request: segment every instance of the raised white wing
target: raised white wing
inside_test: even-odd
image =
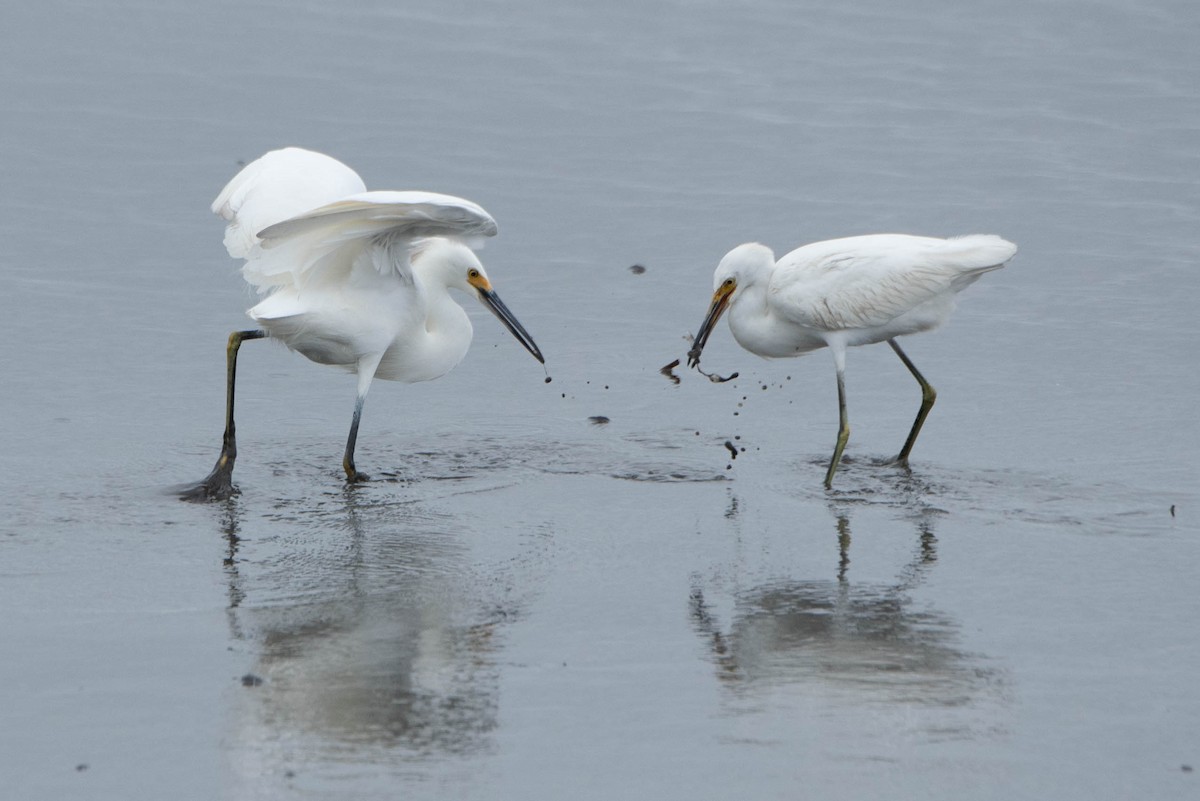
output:
[[[355,194],[364,192],[366,188],[358,174],[338,160],[317,152],[292,147],[270,152],[244,167],[223,189],[212,204],[212,211],[228,222],[225,235],[225,246],[233,258],[249,258],[258,245],[257,235],[261,230],[284,220]]]
[[[329,156],[293,148],[271,152],[244,168],[230,183],[213,204],[214,211],[229,221],[225,243],[232,256],[246,259],[242,275],[262,293],[284,285],[298,287],[345,280],[356,267],[410,279],[410,257],[422,238],[437,236],[460,238],[473,247],[497,231],[496,223],[486,211],[471,201],[443,194],[415,191],[365,191],[361,179],[349,168]]]
[[[459,238],[474,246],[479,238],[496,234],[496,222],[480,207],[465,199],[432,193],[383,191],[357,194],[275,224],[259,232],[259,245],[248,258],[242,272],[247,281],[265,291],[278,286],[303,286],[344,281],[354,269],[370,270],[383,275],[394,274],[403,280],[411,280],[411,256],[422,239],[435,236]]]
[[[275,241],[319,231],[337,231],[340,237],[367,236],[389,233],[410,238],[433,236],[451,236],[465,238],[496,235],[497,227],[493,218],[477,204],[455,196],[419,191],[374,191],[354,195],[284,220],[259,231],[258,235],[264,247],[270,248]]]
[[[880,234],[825,241],[801,247],[780,258],[768,289],[772,304],[781,314],[797,323],[826,330],[865,328],[883,325],[939,295],[961,291],[984,272],[1002,267],[1016,252],[1016,246],[995,235],[973,235],[948,239],[893,234]]]

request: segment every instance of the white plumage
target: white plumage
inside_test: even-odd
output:
[[[246,166],[232,178],[212,203],[211,210],[228,222],[225,235],[225,245],[231,257],[249,259],[259,250],[259,232],[274,224],[367,190],[366,186],[356,172],[336,159],[315,152],[292,147],[269,152]]]
[[[497,231],[496,223],[484,209],[469,200],[442,194],[412,191],[367,191],[361,178],[349,167],[326,155],[297,148],[272,151],[243,168],[218,195],[211,209],[227,221],[224,244],[232,257],[245,259],[242,275],[264,298],[247,312],[264,330],[234,333],[230,341],[226,444],[215,469],[203,485],[209,498],[230,494],[233,457],[233,389],[237,347],[243,339],[270,336],[318,363],[338,366],[358,373],[358,396],[344,460],[348,480],[360,480],[352,458],[363,401],[374,377],[413,383],[443,376],[464,358],[473,336],[468,316],[447,291],[455,288],[479,298],[541,363],[544,359],[533,340],[498,297],[472,248]]]
[[[944,323],[953,309],[956,295],[984,273],[1001,267],[1016,253],[1017,246],[995,235],[975,235],[946,239],[895,234],[878,234],[816,242],[791,251],[776,262],[771,249],[756,243],[744,244],[727,253],[714,272],[714,293],[709,312],[696,336],[688,363],[698,367],[700,355],[717,320],[728,309],[730,329],[738,343],[749,352],[768,358],[795,357],[823,347],[831,348],[837,370],[841,424],[837,445],[825,480],[829,487],[849,434],[843,378],[846,347],[888,341],[922,386],[923,403],[910,435],[897,460],[904,465],[936,394],[895,342],[896,337],[930,330]]]

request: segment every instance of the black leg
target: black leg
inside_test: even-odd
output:
[[[355,467],[354,458],[357,437],[365,396],[359,395],[356,400],[354,412],[344,455],[343,466],[347,477],[347,481],[351,483],[368,480],[368,476],[357,471]]]
[[[900,347],[894,339],[887,339],[888,343],[909,370],[921,387],[922,393],[922,403],[907,439],[895,462],[902,466],[907,466],[909,455],[926,418],[936,399],[936,390],[926,380]]]
[[[249,330],[230,333],[227,348],[227,391],[226,422],[221,453],[212,471],[203,481],[180,494],[184,500],[197,501],[224,500],[236,494],[236,489],[232,484],[232,473],[237,453],[235,433],[234,410],[237,354],[241,344],[244,340],[264,338],[269,335],[263,330]]]

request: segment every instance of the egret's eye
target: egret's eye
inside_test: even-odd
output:
[[[478,269],[471,268],[468,273],[469,279],[477,279],[480,277],[480,273]]]
[[[728,278],[723,282],[723,286],[729,288],[733,287],[735,282],[733,278]]]

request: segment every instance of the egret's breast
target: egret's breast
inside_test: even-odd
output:
[[[784,358],[798,356],[826,346],[827,342],[820,332],[796,324],[772,314],[738,313],[739,309],[733,309],[729,318],[730,329],[735,339],[741,347],[757,355],[767,358]]]
[[[412,326],[393,339],[386,350],[376,374],[381,379],[412,383],[436,379],[447,373],[460,363],[468,351],[474,333],[468,315],[457,303],[447,297],[442,302],[432,307],[420,325]]]

